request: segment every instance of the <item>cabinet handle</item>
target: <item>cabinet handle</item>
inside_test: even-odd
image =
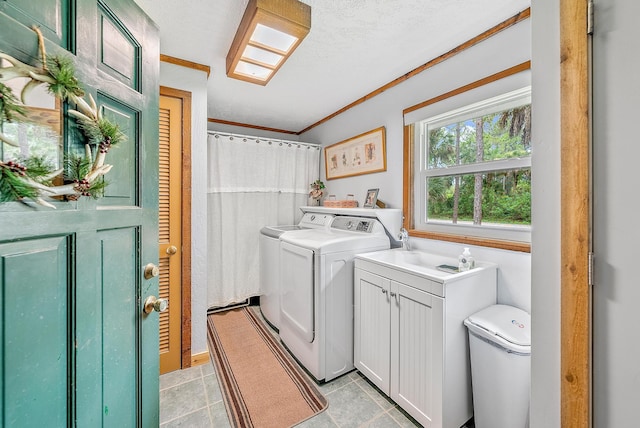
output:
[[[383,294],[387,294],[387,290],[385,289],[381,289],[381,290]]]
[[[396,293],[395,292],[391,292],[390,295],[391,297],[395,297],[396,295]]]

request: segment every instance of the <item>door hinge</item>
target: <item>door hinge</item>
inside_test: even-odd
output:
[[[588,257],[588,282],[589,286],[593,286],[594,284],[594,271],[593,273],[594,267],[594,256],[593,252],[589,252]]]
[[[594,29],[594,1],[592,0],[588,0],[587,11],[587,34],[589,35],[593,35]]]

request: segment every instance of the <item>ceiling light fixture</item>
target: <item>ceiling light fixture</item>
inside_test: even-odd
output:
[[[297,0],[249,0],[248,4],[227,56],[227,76],[238,79],[262,85],[266,85],[273,76],[309,32],[311,25],[311,7]]]

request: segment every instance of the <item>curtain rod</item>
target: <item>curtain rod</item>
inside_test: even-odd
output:
[[[290,145],[294,145],[309,146],[319,149],[322,147],[318,144],[301,142],[299,141],[286,140],[280,139],[254,136],[239,134],[225,132],[211,131],[206,131],[210,135],[219,135],[229,137],[239,138],[256,141],[273,142],[282,143]]]

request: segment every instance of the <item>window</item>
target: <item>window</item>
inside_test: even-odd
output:
[[[414,180],[413,184],[414,200],[414,228],[418,230],[512,241],[530,242],[531,202],[531,95],[530,86],[421,120],[414,124]]]

